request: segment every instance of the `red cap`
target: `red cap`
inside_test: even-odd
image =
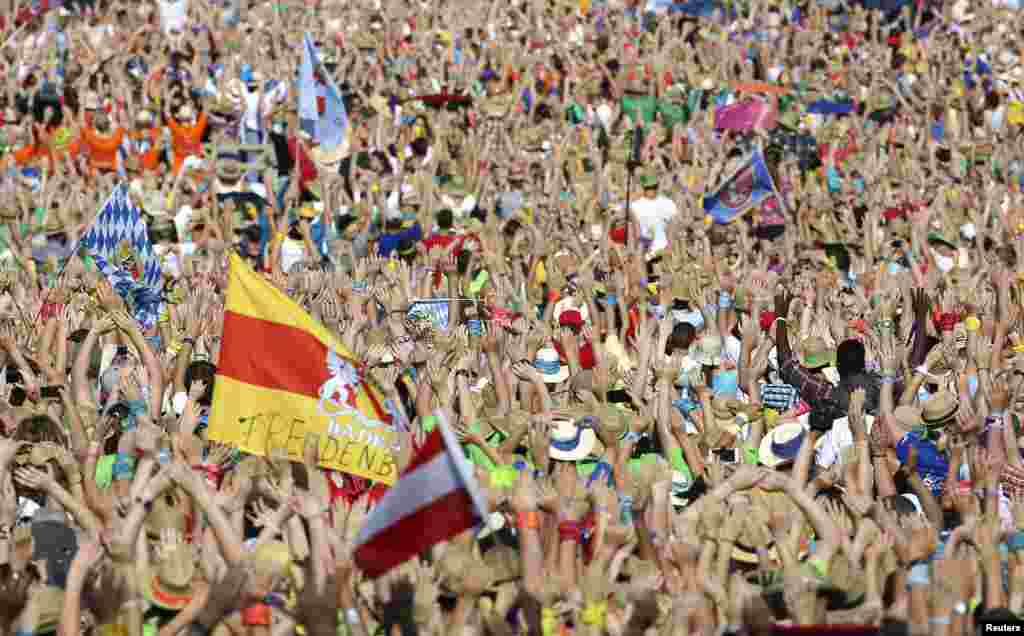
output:
[[[581,314],[578,310],[571,309],[562,312],[558,318],[560,326],[579,328],[583,326],[583,318]]]

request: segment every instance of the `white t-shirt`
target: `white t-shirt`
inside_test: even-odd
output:
[[[306,250],[303,241],[296,241],[289,238],[282,241],[280,254],[281,262],[281,267],[284,272],[289,272],[292,266],[304,259]]]
[[[643,237],[651,241],[650,252],[658,252],[664,249],[668,244],[665,229],[667,222],[678,213],[678,208],[672,200],[664,196],[659,196],[653,199],[647,198],[642,198],[632,203],[630,207],[637,219]]]
[[[177,31],[181,32],[185,30],[187,21],[188,5],[188,0],[158,0],[162,30],[166,33]]]

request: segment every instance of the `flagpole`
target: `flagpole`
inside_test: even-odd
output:
[[[461,445],[449,427],[447,419],[442,410],[435,410],[434,415],[437,419],[437,424],[448,451],[452,458],[452,462],[456,469],[471,499],[473,504],[483,523],[487,523],[489,516],[486,500],[480,492],[475,479],[473,470],[463,453]]]
[[[782,194],[777,187],[773,176],[770,170],[768,172],[769,182],[776,197],[787,216],[789,213],[789,208]],[[756,148],[757,152],[761,157],[767,169],[767,162],[760,144],[758,144]]]

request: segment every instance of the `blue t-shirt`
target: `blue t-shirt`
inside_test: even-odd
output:
[[[405,240],[415,243],[423,239],[423,235],[421,227],[418,222],[397,232],[389,232],[381,235],[378,240],[377,245],[378,256],[386,258],[390,257],[392,253],[399,249],[401,243]]]
[[[922,437],[919,433],[911,431],[907,433],[898,443],[896,447],[897,457],[901,463],[905,462],[912,444],[917,448],[917,471],[922,480],[935,496],[941,496],[944,481],[948,475],[949,462],[944,452],[939,451],[935,443]]]

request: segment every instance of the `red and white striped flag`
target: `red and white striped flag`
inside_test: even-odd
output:
[[[375,507],[358,535],[354,554],[356,563],[366,577],[375,578],[442,541],[449,539],[488,518],[486,503],[476,484],[471,465],[462,453],[461,447],[442,416],[438,415],[438,423],[414,456],[395,484],[390,488]]]

